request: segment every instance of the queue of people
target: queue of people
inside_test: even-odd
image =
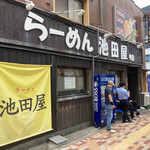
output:
[[[140,112],[137,110],[140,109],[140,105],[138,105],[136,101],[132,100],[130,96],[130,91],[125,89],[126,88],[126,84],[125,83],[121,83],[119,84],[119,88],[117,88],[115,93],[116,97],[117,106],[114,105],[113,101],[113,97],[112,88],[114,85],[113,81],[108,81],[108,83],[105,89],[105,106],[107,114],[107,131],[113,133],[117,132],[115,130],[111,128],[111,122],[113,114],[113,109],[117,107],[117,109],[121,109],[123,112],[122,122],[124,123],[128,122],[132,122],[132,120],[135,120],[134,113],[135,112],[138,117],[141,117]],[[130,112],[131,119],[128,115],[128,109]]]

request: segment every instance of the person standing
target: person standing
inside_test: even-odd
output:
[[[129,95],[126,89],[125,90],[126,84],[124,83],[120,83],[119,86],[121,88],[117,88],[118,97],[120,102],[120,105],[123,111],[123,123],[126,123],[128,119],[129,122],[131,122],[131,120],[128,115],[128,111],[129,105],[128,101]]]
[[[115,133],[116,131],[111,128],[111,122],[113,115],[113,110],[115,107],[114,103],[113,105],[113,100],[112,89],[111,89],[114,85],[113,81],[108,81],[108,83],[105,89],[105,107],[107,114],[107,124],[106,122],[107,126],[107,131],[111,133]]]

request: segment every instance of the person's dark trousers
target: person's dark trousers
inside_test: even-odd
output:
[[[128,100],[120,100],[120,104],[122,108],[123,112],[123,122],[126,122],[126,120],[130,121],[129,117],[127,112],[128,112],[129,105]]]
[[[129,109],[131,117],[132,118],[134,118],[134,110],[131,103],[129,103]]]
[[[130,103],[133,108],[133,109],[136,113],[137,116],[141,115],[139,114],[141,113],[136,110],[139,109],[140,109],[140,105],[136,103],[138,102],[135,101],[133,101]]]
[[[140,109],[140,105],[139,104],[138,105],[136,101],[132,101],[131,103],[136,109]]]

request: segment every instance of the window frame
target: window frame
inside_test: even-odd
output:
[[[146,59],[145,57],[146,62],[150,62],[150,55],[146,55]]]
[[[73,20],[82,24],[84,23],[84,16],[85,15],[81,16],[82,20],[81,22],[77,20],[76,20],[73,18],[74,19],[70,18],[69,17],[69,13],[67,13],[67,16],[62,14],[60,15],[62,16],[69,19],[69,20]],[[74,0],[72,1],[77,1],[81,2],[81,8],[78,9],[84,9],[83,6],[84,6],[84,2],[81,0]],[[67,0],[67,10],[62,10],[65,11],[69,11],[69,0]],[[55,5],[55,10],[57,13],[56,8],[56,0],[54,1]]]
[[[88,97],[90,96],[89,87],[87,84],[87,79],[88,81],[87,75],[87,71],[90,69],[85,68],[75,67],[61,66],[57,66],[56,77],[57,77],[56,81],[57,79],[57,92],[56,90],[57,94],[57,101],[64,101],[68,100],[77,99],[81,98]],[[84,72],[84,86],[85,90],[82,92],[70,94],[59,95],[58,92],[59,92],[58,89],[58,69],[76,69],[83,70]]]

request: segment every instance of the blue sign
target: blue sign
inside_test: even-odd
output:
[[[104,93],[106,85],[107,85],[108,81],[110,81],[110,80],[114,82],[115,85],[115,75],[103,74],[99,74],[94,76],[94,121],[97,126],[101,126],[105,124],[106,124],[106,117],[105,102],[105,97]],[[113,118],[114,120],[114,116],[115,110],[113,114]],[[111,89],[114,90],[116,89]]]
[[[147,76],[147,82],[148,88],[148,92],[150,92],[150,76]]]

